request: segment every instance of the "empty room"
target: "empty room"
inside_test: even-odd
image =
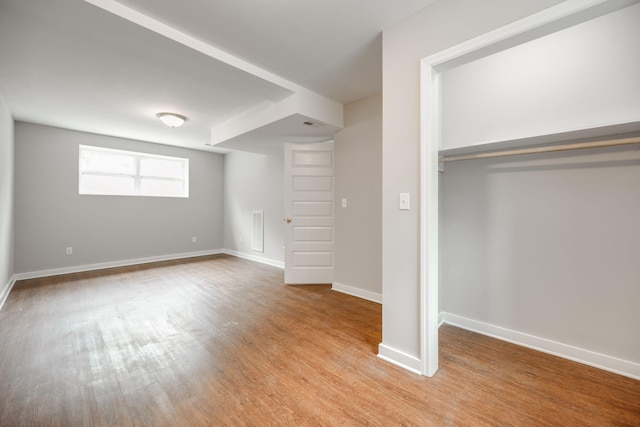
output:
[[[0,426],[438,425],[640,425],[640,50],[639,0],[456,0],[228,2],[181,2],[138,0],[0,0]]]

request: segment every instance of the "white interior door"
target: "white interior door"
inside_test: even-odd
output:
[[[292,284],[332,283],[334,267],[334,182],[333,172],[334,162],[333,143],[321,143],[319,144],[285,144],[285,189],[284,193],[285,233],[285,283]]]

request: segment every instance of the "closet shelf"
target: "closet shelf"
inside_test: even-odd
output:
[[[443,150],[439,151],[440,161],[447,161],[463,160],[477,158],[499,157],[555,151],[561,151],[609,146],[635,144],[640,143],[640,121],[617,124],[530,137],[510,140],[492,142]]]

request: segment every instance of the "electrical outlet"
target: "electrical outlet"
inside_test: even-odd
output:
[[[239,238],[239,243],[242,244],[243,242],[243,238],[241,235]]]
[[[342,200],[342,208],[347,208],[347,200],[348,199],[344,198]]]
[[[66,255],[72,255],[73,253],[73,248],[71,247],[67,247],[66,250]]]
[[[194,236],[192,238],[192,243],[196,244],[195,243],[197,242],[197,238],[198,237]]]

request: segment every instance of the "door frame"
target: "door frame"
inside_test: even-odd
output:
[[[485,34],[422,59],[420,63],[420,272],[419,276],[420,346],[421,374],[432,377],[438,369],[438,330],[440,318],[438,299],[439,275],[439,169],[439,153],[441,141],[441,83],[440,74],[447,69],[460,65],[561,30],[582,22],[610,12],[629,3],[619,0],[569,0]]]

